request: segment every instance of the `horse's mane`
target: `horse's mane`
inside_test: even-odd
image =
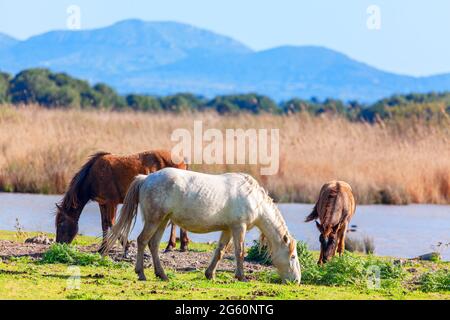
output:
[[[241,173],[239,174],[244,178],[244,182],[242,186],[248,187],[248,195],[255,193],[255,196],[259,196],[260,198],[256,207],[256,210],[262,207],[263,203],[267,205],[272,209],[275,214],[274,217],[276,220],[274,226],[279,230],[281,234],[286,235],[286,234],[293,240],[293,237],[289,234],[286,223],[278,207],[277,207],[268,193],[253,177],[247,174]],[[259,241],[260,239],[260,249],[265,246],[269,249],[268,253],[270,256],[271,250],[269,243],[263,233],[261,231]],[[295,242],[291,241],[290,244],[290,249],[291,254],[295,249]]]
[[[89,160],[85,163],[75,175],[72,179],[66,192],[62,200],[57,205],[58,209],[61,209],[56,211],[56,219],[63,211],[67,213],[72,209],[76,209],[80,204],[79,194],[80,190],[83,185],[84,181],[92,166],[98,158],[110,154],[106,152],[98,152],[90,156]]]
[[[341,192],[341,187],[338,182],[334,185],[333,185],[321,192],[320,197],[318,202],[321,202],[322,208],[322,212],[319,213],[320,218],[322,223],[322,225],[326,225],[330,219],[332,219],[335,209],[338,197]]]

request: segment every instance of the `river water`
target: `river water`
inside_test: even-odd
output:
[[[381,255],[410,258],[433,251],[440,251],[445,260],[450,261],[450,248],[442,247],[438,250],[436,246],[439,242],[450,243],[450,205],[412,205],[402,206],[380,205],[359,205],[350,224],[356,225],[356,232],[351,233],[350,237],[370,237],[374,240],[375,248],[375,254]],[[15,230],[16,218],[24,230],[32,231],[55,232],[54,223],[54,204],[62,198],[60,196],[0,193],[0,230]],[[280,209],[287,223],[289,230],[297,239],[306,241],[312,249],[318,249],[318,231],[313,223],[303,223],[305,216],[310,213],[313,205],[307,204],[279,204]],[[85,235],[101,236],[100,212],[96,203],[89,203],[81,214],[79,232]],[[200,242],[217,241],[219,236],[218,232],[207,234],[190,234],[191,240]],[[135,239],[143,227],[139,218],[131,234],[130,239]],[[248,234],[246,238],[247,244],[258,237],[259,232],[254,228]],[[168,234],[167,229],[164,237],[166,241]]]

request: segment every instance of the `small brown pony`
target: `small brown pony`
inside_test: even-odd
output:
[[[181,169],[188,169],[184,161],[172,161],[170,151],[156,150],[125,156],[119,156],[104,152],[99,152],[93,155],[74,176],[64,197],[60,203],[56,204],[57,210],[55,221],[56,227],[56,241],[60,243],[71,243],[78,231],[78,222],[82,211],[86,204],[91,200],[98,202],[100,208],[103,234],[102,250],[108,230],[114,225],[117,208],[123,201],[129,186],[135,177],[140,174],[147,175],[166,167],[173,167]],[[172,224],[171,236],[166,250],[169,251],[176,247],[176,226]],[[186,251],[189,240],[185,230],[180,229],[181,251]]]
[[[343,181],[332,181],[322,186],[320,193],[319,198],[311,214],[306,217],[305,222],[316,220],[316,225],[321,234],[319,238],[321,245],[321,249],[318,264],[322,264],[326,262],[336,254],[336,250],[340,255],[344,252],[345,246],[345,238],[348,225],[355,211],[355,200],[352,191],[351,186],[347,183]],[[319,224],[316,219],[320,220]]]

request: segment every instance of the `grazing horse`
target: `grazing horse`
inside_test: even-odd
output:
[[[145,280],[143,258],[145,247],[149,246],[156,276],[164,280],[168,279],[160,263],[158,251],[160,239],[169,220],[191,232],[202,233],[221,231],[220,240],[205,274],[208,279],[214,278],[216,267],[232,237],[233,239],[237,266],[235,275],[238,280],[244,281],[243,263],[244,259],[244,238],[247,231],[256,225],[268,241],[272,260],[283,281],[291,281],[300,282],[300,268],[296,248],[296,241],[289,233],[285,222],[280,212],[271,199],[255,179],[248,175],[240,173],[230,173],[219,175],[213,175],[170,168],[166,168],[148,176],[142,175],[138,176],[131,185],[125,198],[119,219],[109,235],[105,252],[109,250],[119,238],[128,236],[132,224],[137,215],[138,204],[144,219],[144,227],[137,240],[138,251],[135,270],[140,280]]]
[[[100,207],[103,238],[102,248],[109,228],[114,224],[118,204],[122,203],[129,186],[137,174],[148,174],[166,167],[174,167],[187,170],[187,165],[182,161],[172,161],[170,151],[156,150],[125,156],[119,156],[104,152],[99,152],[95,154],[87,161],[73,178],[63,199],[57,206],[57,211],[55,220],[56,228],[56,241],[62,243],[71,243],[78,231],[78,222],[82,211],[89,200],[97,201]],[[181,251],[186,251],[189,240],[185,231],[180,229]],[[172,224],[171,236],[167,250],[175,248],[175,225]]]
[[[311,214],[306,217],[305,222],[315,220],[317,227],[321,234],[319,238],[321,245],[321,249],[318,264],[322,264],[326,262],[336,254],[336,249],[340,256],[344,252],[345,246],[345,238],[348,225],[355,211],[355,200],[353,195],[351,186],[347,183],[343,181],[332,181],[322,186],[318,200]],[[316,220],[319,219],[320,223]]]

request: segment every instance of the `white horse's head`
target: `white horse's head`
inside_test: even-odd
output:
[[[291,236],[289,234],[285,234],[282,239],[278,246],[272,248],[271,256],[273,263],[277,269],[280,276],[283,282],[293,281],[299,284],[301,279],[301,271],[297,253],[297,243],[295,239]]]

